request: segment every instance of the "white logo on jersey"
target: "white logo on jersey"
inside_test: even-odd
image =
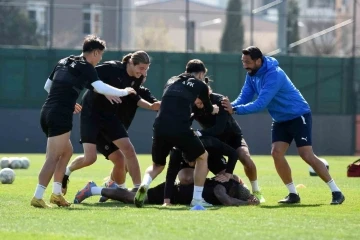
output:
[[[190,82],[183,81],[182,84],[193,87],[194,85],[194,83]]]
[[[189,86],[193,87],[194,85],[195,84],[191,82],[187,82],[187,86]]]
[[[76,64],[74,61],[73,63],[71,63],[70,67],[74,68]]]

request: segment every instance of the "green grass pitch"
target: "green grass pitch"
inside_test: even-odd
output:
[[[27,156],[31,162],[30,168],[26,170],[15,170],[16,174],[15,182],[10,185],[0,185],[0,239],[19,239],[23,240],[40,239],[146,239],[173,240],[230,239],[278,239],[315,239],[319,240],[342,239],[358,239],[360,223],[360,178],[346,178],[346,166],[357,158],[353,157],[325,157],[330,165],[330,171],[337,184],[345,194],[346,199],[342,206],[330,206],[331,194],[327,185],[318,178],[309,176],[308,167],[299,157],[289,155],[288,160],[292,168],[295,185],[302,184],[306,187],[298,189],[301,199],[301,204],[290,206],[277,205],[277,201],[287,195],[287,190],[276,173],[271,156],[252,156],[257,166],[259,183],[267,203],[257,206],[235,207],[216,207],[203,211],[189,211],[189,206],[175,206],[167,208],[151,205],[138,209],[131,205],[126,205],[119,202],[111,201],[104,203],[98,203],[99,197],[93,197],[86,200],[81,204],[73,205],[69,208],[37,209],[30,206],[30,201],[33,195],[37,181],[37,175],[44,161],[44,154],[0,154],[0,158],[6,156]],[[73,173],[66,198],[72,202],[76,192],[84,186],[88,180],[93,180],[100,186],[111,169],[111,163],[99,155],[98,160],[94,165]],[[151,164],[151,155],[138,155],[142,172]],[[243,178],[246,184],[250,185],[239,162],[235,172]],[[155,186],[164,180],[166,174],[162,173],[151,185]],[[46,191],[45,199],[48,203],[52,189],[52,182]],[[132,187],[131,179],[127,177],[127,187]]]

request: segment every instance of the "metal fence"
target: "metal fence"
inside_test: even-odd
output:
[[[353,87],[359,84],[352,81],[352,58],[342,58],[304,57],[282,56],[277,56],[279,63],[309,103],[314,114],[350,115],[355,114],[356,106],[360,106],[357,102],[357,89]],[[0,108],[40,108],[46,98],[46,93],[43,89],[44,82],[58,60],[75,52],[71,50],[40,50],[28,49],[0,48]],[[149,70],[146,85],[156,97],[161,98],[164,84],[171,77],[184,71],[184,67],[188,60],[194,58],[199,58],[204,61],[209,71],[209,76],[214,80],[211,85],[215,91],[235,99],[239,93],[244,81],[245,72],[241,65],[241,56],[237,54],[215,54],[148,52],[152,59],[151,69]],[[119,59],[128,52],[109,51],[104,54],[103,60]],[[354,72],[356,79],[360,79],[360,69],[356,68]]]
[[[0,41],[0,45],[27,45],[44,48],[80,48],[83,37],[88,34],[97,34],[107,41],[109,49],[127,51],[138,49],[143,49],[147,51],[200,52],[214,53],[225,51],[221,47],[221,40],[228,24],[231,33],[228,37],[235,39],[241,31],[243,45],[229,51],[238,51],[244,46],[255,45],[261,48],[264,53],[277,54],[287,54],[307,56],[338,56],[345,57],[359,54],[359,50],[356,44],[360,19],[356,17],[360,10],[360,4],[355,0],[0,0],[0,20],[2,37]],[[227,5],[238,1],[231,10],[227,11]],[[239,5],[241,9],[237,10]]]

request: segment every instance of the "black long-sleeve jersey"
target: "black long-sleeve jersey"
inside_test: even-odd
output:
[[[196,79],[191,74],[182,74],[169,79],[165,87],[161,102],[161,106],[154,123],[154,134],[163,135],[174,135],[189,131],[191,124],[190,118],[192,106],[197,98],[201,99],[204,105],[205,111],[211,113],[213,109],[209,96],[209,90],[207,85],[203,81]]]
[[[122,103],[118,105],[117,115],[123,124],[127,130],[130,126],[135,116],[138,107],[137,102],[138,104],[138,100],[127,96],[122,98]],[[137,95],[146,101],[150,103],[153,103],[158,101],[155,96],[153,96],[149,89],[148,89],[143,86],[139,86],[139,88],[135,88],[133,89],[137,91]]]
[[[129,76],[126,70],[126,63],[121,62],[117,61],[110,61],[96,67],[97,74],[102,81],[107,84],[116,88],[123,89],[127,87],[131,87],[135,89],[140,87],[143,77],[137,78]],[[103,95],[97,93],[93,91],[87,91],[83,97],[83,111],[90,111],[102,114],[103,115],[113,115],[117,114],[120,104],[113,104]],[[130,99],[136,102],[141,99],[139,95],[130,94],[130,95],[120,98],[123,99]]]
[[[66,110],[67,111],[73,111],[77,99],[80,93],[84,88],[93,89],[92,85],[90,84],[100,79],[99,78],[94,67],[82,56],[75,56],[71,55],[71,56],[60,60],[55,67],[49,78],[52,82],[50,90],[46,100],[43,106],[45,108],[52,108],[56,111]]]
[[[195,104],[192,109],[194,114],[192,118],[198,122],[202,128],[200,131],[202,135],[207,136],[221,137],[234,134],[234,133],[241,134],[241,128],[231,114],[228,113],[221,104],[221,102],[224,97],[223,95],[215,93],[210,93],[210,97],[212,104],[215,104],[219,106],[219,114],[213,115],[205,110],[197,108]]]

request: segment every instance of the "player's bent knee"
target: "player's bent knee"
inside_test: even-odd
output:
[[[237,150],[238,154],[243,157],[247,157],[250,158],[250,153],[248,148],[243,146],[241,148],[240,146]]]
[[[129,138],[123,138],[115,141],[114,140],[114,144],[126,155],[131,154],[135,154],[136,156],[135,149]]]
[[[97,158],[96,154],[95,156],[85,156],[84,159],[84,165],[88,166],[91,165],[96,162]]]
[[[276,148],[272,148],[271,153],[271,154],[274,159],[275,160],[279,158],[285,157],[284,156],[283,150],[282,152],[281,150]]]
[[[200,160],[201,161],[207,161],[208,157],[208,152],[206,151],[196,159],[196,161]]]
[[[153,168],[162,168],[162,169],[166,166],[161,164],[155,163],[153,162]]]
[[[310,164],[315,161],[312,160],[315,158],[315,157],[313,153],[311,152],[305,151],[307,152],[300,152],[299,154],[302,159]]]
[[[108,159],[116,166],[122,166],[125,170],[125,159],[123,155],[117,151],[118,152],[115,152],[109,155]]]

